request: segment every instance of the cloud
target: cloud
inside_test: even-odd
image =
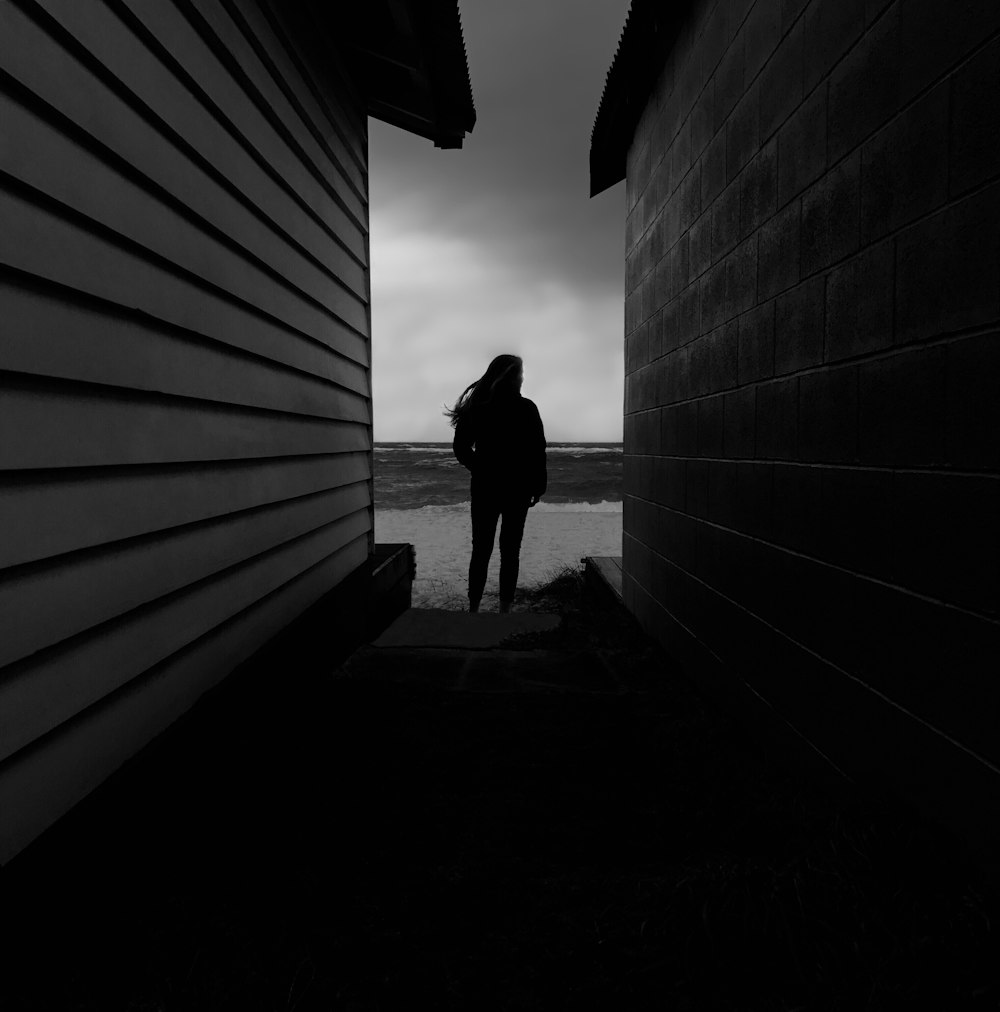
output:
[[[483,371],[493,355],[510,350],[525,357],[525,395],[537,401],[550,437],[565,440],[618,440],[622,431],[624,202],[621,184],[590,201],[588,181],[590,131],[628,6],[628,0],[586,6],[586,15],[577,0],[462,0],[462,14],[478,121],[461,150],[440,151],[425,140],[372,120],[369,142],[375,433],[377,439],[450,439],[451,431],[439,410]]]
[[[444,405],[453,403],[466,385],[481,376],[493,355],[510,352],[525,358],[524,394],[537,402],[550,440],[618,440],[621,436],[623,370],[620,297],[597,294],[585,297],[558,281],[535,279],[532,271],[518,272],[511,264],[489,258],[480,244],[455,236],[431,236],[419,231],[398,230],[382,221],[379,242],[372,245],[374,427],[376,440],[451,440],[451,429],[441,413]]]

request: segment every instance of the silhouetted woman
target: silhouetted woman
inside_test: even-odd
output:
[[[498,521],[502,517],[500,536],[500,611],[509,613],[517,582],[520,548],[527,511],[537,503],[547,488],[544,430],[536,405],[520,394],[523,378],[523,361],[515,355],[499,355],[490,364],[484,376],[464,390],[453,408],[446,411],[455,429],[453,448],[458,461],[471,471],[472,557],[470,561],[468,595],[471,612],[478,611],[485,584]]]

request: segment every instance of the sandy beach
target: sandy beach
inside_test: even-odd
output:
[[[375,539],[382,543],[407,542],[415,545],[417,573],[413,586],[412,603],[414,607],[462,607],[465,599],[468,563],[471,550],[471,521],[467,505],[445,509],[375,510]],[[621,503],[604,503],[589,507],[585,504],[551,504],[543,502],[528,513],[522,544],[519,589],[537,586],[566,566],[577,567],[584,555],[617,556],[621,554],[622,522]],[[492,556],[484,600],[484,609],[495,608],[499,570],[499,549],[497,545]]]

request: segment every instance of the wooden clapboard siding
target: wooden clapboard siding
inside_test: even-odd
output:
[[[262,552],[218,574],[213,574],[187,586],[183,591],[171,593],[47,648],[8,669],[0,685],[0,761],[154,665],[160,662],[325,558],[355,542],[367,529],[367,515],[354,513]]]
[[[34,100],[23,92],[15,98],[0,91],[0,119],[4,124],[6,143],[0,151],[0,170],[40,191],[137,245],[261,309],[262,293],[267,293],[266,308],[305,331],[326,325],[328,313],[355,330],[365,330],[365,307],[363,297],[335,283],[304,261],[294,264],[305,283],[295,285],[212,223],[192,214],[185,205],[117,159],[109,160],[108,153],[57,115],[36,112],[26,104]]]
[[[370,446],[370,431],[364,424],[245,409],[198,400],[122,391],[117,388],[20,377],[6,380],[0,404],[0,429],[18,436],[0,441],[0,469],[78,467],[225,459],[360,451]]]
[[[282,61],[290,84],[282,88],[282,74],[254,34],[254,29],[240,13],[230,6],[196,5],[190,0],[179,0],[178,5],[190,23],[219,57],[228,61],[236,79],[241,80],[247,93],[255,96],[258,109],[315,174],[357,220],[362,222],[367,198],[364,166],[356,161],[340,136],[332,131],[323,134],[315,128],[315,122],[324,119],[321,111],[309,102],[309,92],[289,61]],[[123,0],[133,10],[150,10],[150,3]],[[257,29],[269,34],[266,20],[256,18]],[[162,16],[162,7],[156,9],[156,16]]]
[[[160,320],[197,332],[224,335],[228,341],[267,357],[319,374],[328,360],[327,351],[334,351],[362,365],[368,365],[368,344],[362,335],[331,322],[315,334],[306,334],[261,311],[239,303],[179,267],[162,263],[120,236],[110,235],[91,220],[82,221],[65,205],[56,206],[36,191],[4,189],[9,182],[0,174],[0,213],[6,227],[0,231],[0,257],[3,263],[27,273],[127,307],[133,307]]]
[[[285,624],[367,562],[372,542],[370,329],[365,111],[344,79],[294,52],[267,0],[181,0],[0,0],[0,295],[5,335],[0,358],[0,772],[0,862],[13,855]]]
[[[37,101],[62,114],[78,133],[84,133],[179,199],[181,203],[219,225],[225,233],[273,259],[280,250],[280,264],[292,263],[296,249],[360,295],[365,293],[365,259],[350,252],[330,226],[296,195],[253,149],[243,144],[166,69],[155,64],[138,68],[141,48],[114,73],[40,9],[29,4],[28,9],[45,24],[40,24],[13,6],[0,6],[0,60],[8,77],[5,88],[17,83]],[[144,100],[158,98],[162,115]],[[95,3],[91,10],[95,17],[108,14]],[[254,219],[264,226],[261,239],[254,230]],[[233,203],[244,207],[244,217],[235,212]]]
[[[360,453],[157,466],[93,468],[0,473],[0,528],[5,536],[0,539],[0,567],[15,566],[50,558],[70,551],[89,548],[226,515],[371,479],[369,454]]]
[[[6,571],[0,578],[0,613],[19,613],[19,620],[0,643],[0,666],[15,662],[37,651],[197,581],[325,525],[331,517],[356,516],[368,507],[367,486],[361,483],[260,507],[204,522],[189,524],[96,549],[69,553],[54,560]],[[0,710],[5,690],[0,685]]]
[[[125,761],[184,712],[227,673],[358,566],[365,556],[364,548],[356,543],[322,561],[165,661],[81,713],[0,766],[0,809],[7,817],[0,819],[0,862],[6,861],[118,768]],[[261,740],[266,743],[266,729],[261,729]],[[8,813],[19,813],[16,822]]]
[[[357,111],[329,86],[328,81],[333,78],[346,88],[346,81],[335,65],[330,66],[330,74],[318,78],[307,73],[296,37],[285,31],[280,22],[282,14],[287,12],[287,5],[279,4],[275,10],[271,0],[260,6],[253,0],[221,0],[235,23],[239,25],[277,85],[285,92],[291,105],[299,109],[302,120],[338,162],[363,194],[367,194],[367,149],[362,141],[365,126],[357,117]],[[182,0],[182,6],[187,10],[193,8],[192,0]]]
[[[11,371],[173,394],[222,402],[366,423],[370,420],[370,406],[365,394],[367,375],[363,368],[349,360],[340,360],[339,376],[329,380],[242,352],[217,341],[177,329],[171,329],[136,314],[77,298],[71,290],[7,283],[0,272],[0,299],[5,307],[4,364]]]

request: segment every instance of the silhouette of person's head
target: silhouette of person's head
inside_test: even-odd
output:
[[[503,353],[492,360],[483,376],[465,389],[453,407],[445,411],[453,426],[471,409],[487,405],[496,400],[518,395],[523,382],[523,360],[518,356]]]

